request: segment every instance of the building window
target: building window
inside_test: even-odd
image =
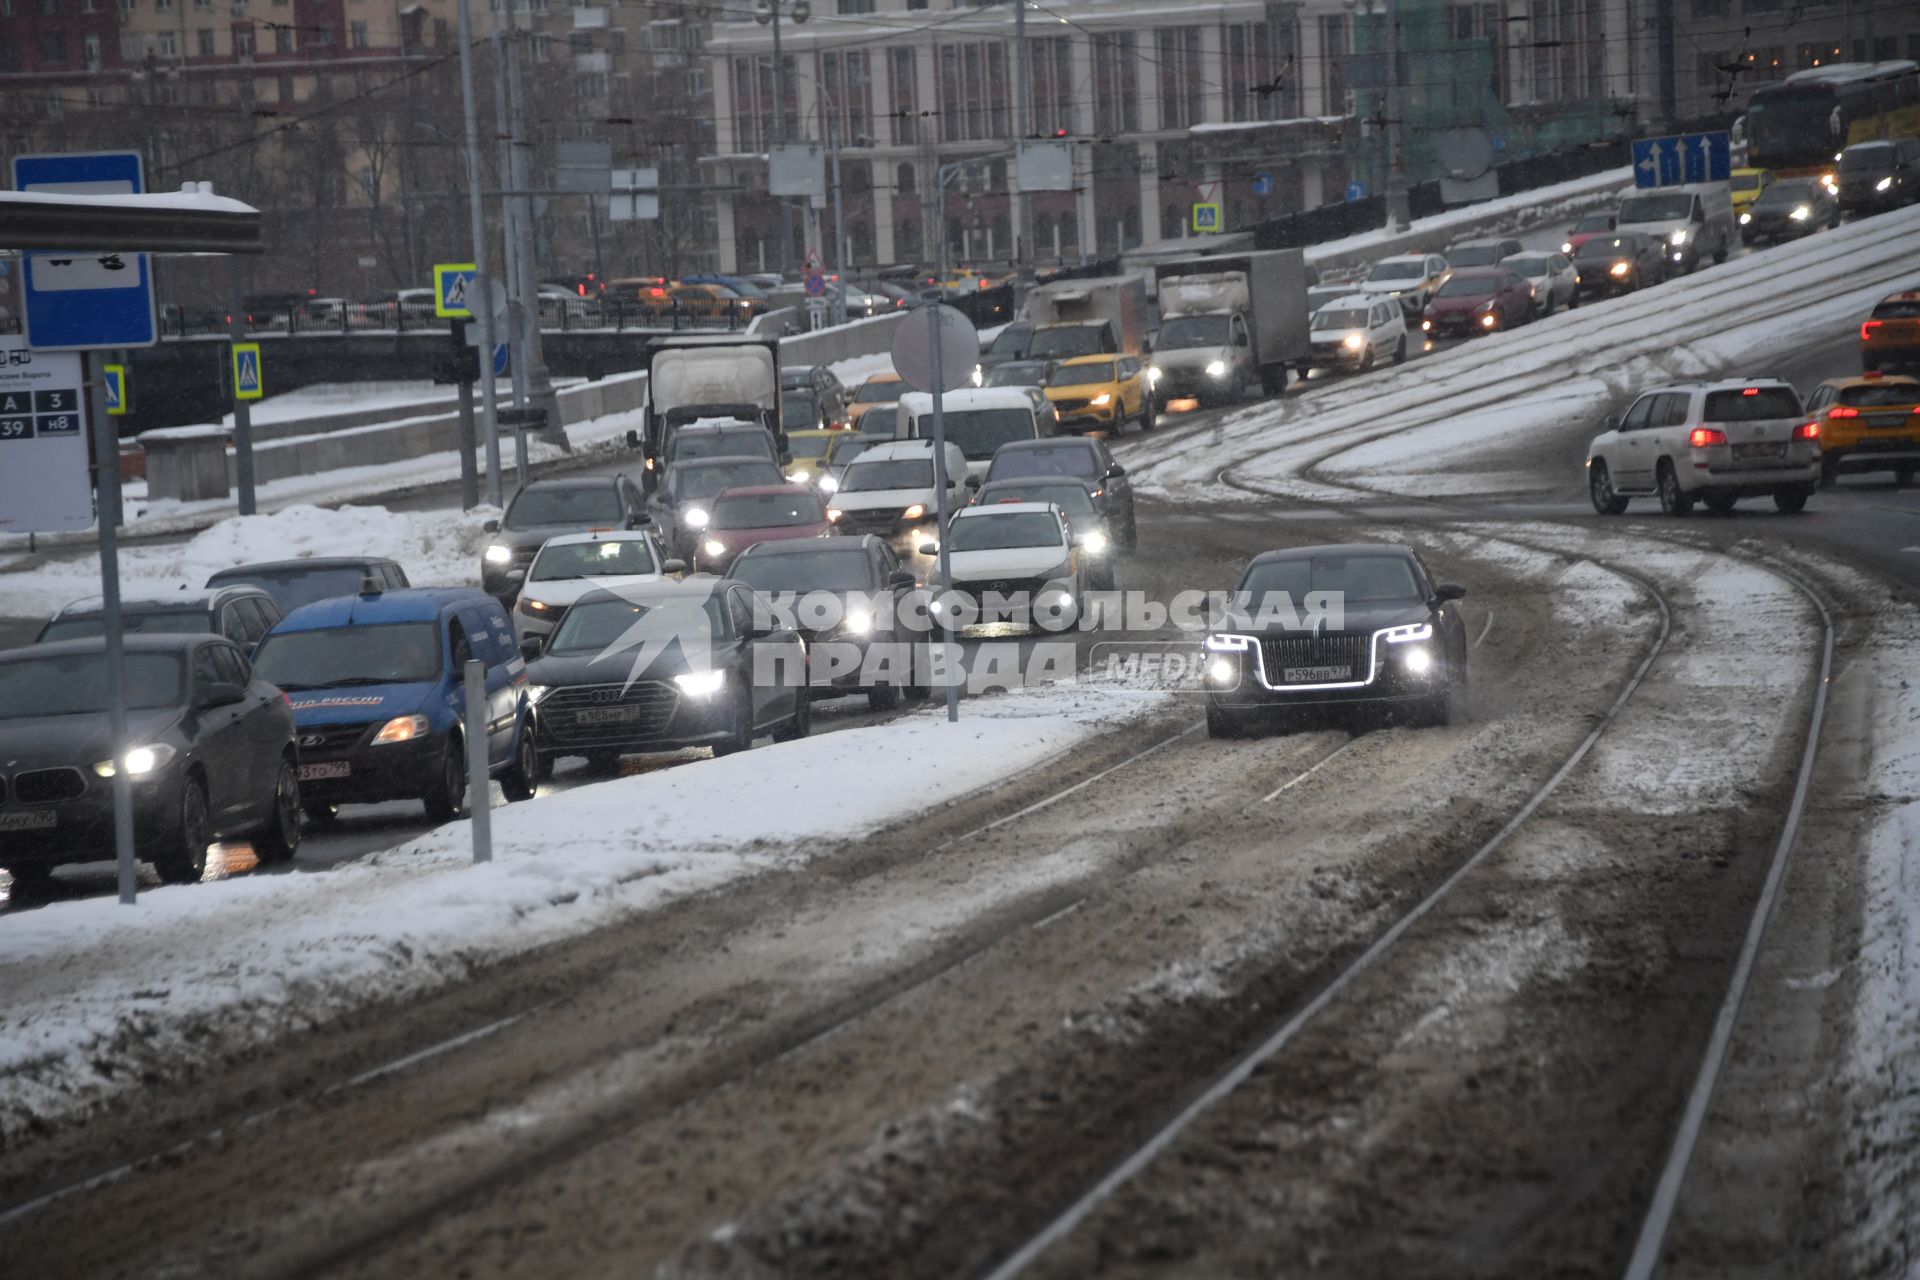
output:
[[[1165,129],[1185,128],[1204,122],[1204,99],[1205,83],[1200,64],[1200,27],[1158,28],[1155,33],[1160,85],[1161,126]]]
[[[331,46],[333,42],[333,28],[323,25],[313,28],[311,33],[313,37],[313,44],[317,46]]]
[[[50,16],[58,14],[60,10],[60,0],[40,0],[40,13],[45,16]]]
[[[433,24],[433,39],[434,47],[439,50],[445,50],[450,47],[451,37],[451,29],[448,20],[441,18],[435,18]]]
[[[904,162],[897,165],[895,173],[895,193],[901,195],[914,195],[917,189],[917,176],[915,166],[910,162]]]
[[[825,52],[818,55],[819,81],[822,93],[821,108],[823,113],[837,118],[839,135],[843,142],[872,137],[870,58],[868,52],[863,51]]]
[[[282,75],[277,78],[276,84],[277,100],[283,103],[292,103],[295,99],[294,78],[288,75]]]
[[[939,47],[941,134],[943,141],[973,141],[1007,137],[1010,99],[1006,48],[1003,41],[943,45]]]
[[[251,60],[254,53],[254,33],[251,25],[236,25],[231,28],[232,49],[236,60]]]
[[[83,43],[85,62],[88,69],[93,70],[99,70],[101,63],[101,42],[99,34],[89,33],[84,36]]]
[[[1268,22],[1227,24],[1223,30],[1222,48],[1224,61],[1225,115],[1230,122],[1288,119],[1298,114],[1289,98],[1289,69],[1276,53],[1273,28]]]
[[[778,79],[771,56],[733,58],[733,83],[737,150],[749,152],[764,150],[782,135],[781,124],[785,125],[784,136],[791,139],[798,132],[795,127],[797,76],[793,56],[785,55],[786,100],[783,111],[776,112],[775,98]]]
[[[197,80],[194,87],[196,100],[204,104],[212,104],[218,102],[218,84],[212,77],[204,77]]]
[[[369,47],[368,23],[363,20],[356,20],[349,23],[349,39],[350,47],[356,49],[365,49]]]
[[[1029,68],[1033,99],[1029,117],[1033,132],[1041,136],[1052,136],[1062,131],[1075,132],[1071,47],[1067,38],[1046,38],[1030,41]]]
[[[171,59],[178,56],[176,33],[169,31],[157,33],[157,50],[160,57]]]
[[[68,56],[65,32],[43,32],[38,39],[39,55],[41,64],[65,64]]]
[[[1095,39],[1093,46],[1094,72],[1095,132],[1104,136],[1139,131],[1139,99],[1137,38],[1132,32]]]
[[[196,50],[198,55],[204,57],[213,57],[216,52],[214,31],[208,27],[196,30]]]
[[[918,141],[918,105],[914,50],[909,47],[892,47],[887,52],[889,79],[889,99],[890,141],[896,145],[913,144]]]
[[[286,54],[295,52],[295,33],[293,28],[289,26],[276,26],[274,32],[275,53]]]
[[[1320,17],[1323,96],[1321,114],[1332,116],[1346,115],[1351,109],[1347,77],[1347,66],[1351,51],[1351,27],[1348,19],[1342,15]]]
[[[875,0],[838,0],[837,11],[841,15],[854,14],[870,14],[875,12]]]

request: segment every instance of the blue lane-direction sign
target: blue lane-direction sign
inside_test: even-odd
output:
[[[1730,180],[1732,164],[1730,135],[1725,131],[1702,133],[1636,140],[1631,143],[1632,164],[1636,186],[1647,189],[1691,183],[1721,182]]]
[[[1274,189],[1274,179],[1270,172],[1263,171],[1254,173],[1251,184],[1251,191],[1257,196],[1270,196]]]
[[[150,346],[159,340],[149,262],[146,254],[77,251],[27,253],[22,275],[26,336],[30,349],[73,350]],[[14,189],[21,191],[89,195],[137,194],[144,191],[141,157],[136,151],[14,156],[13,164]]]

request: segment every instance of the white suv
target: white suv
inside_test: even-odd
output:
[[[1769,494],[1781,512],[1800,512],[1816,486],[1821,461],[1818,424],[1808,420],[1793,386],[1775,379],[1673,384],[1643,392],[1623,417],[1607,419],[1607,429],[1590,443],[1587,460],[1590,495],[1595,509],[1603,515],[1621,514],[1632,497],[1654,496],[1668,515],[1683,516],[1700,500],[1717,513],[1729,512],[1740,498]]]
[[[940,537],[932,440],[916,439],[878,443],[863,450],[845,470],[826,513],[841,534],[873,534],[884,539],[904,558],[924,540]],[[980,482],[969,474],[967,459],[959,444],[947,441],[944,464],[949,515],[967,506]]]

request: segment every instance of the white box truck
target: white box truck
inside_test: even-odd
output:
[[[1108,354],[1145,355],[1148,344],[1148,309],[1145,278],[1138,274],[1057,281],[1034,288],[1027,299],[1027,318],[1034,327],[1026,358],[1062,360],[1080,356]]]
[[[1161,408],[1171,399],[1194,398],[1204,403],[1228,402],[1256,383],[1269,396],[1285,389],[1289,368],[1306,360],[1310,350],[1307,292],[1309,275],[1300,249],[1285,249],[1192,257],[1155,265],[1161,324],[1154,346],[1155,394]]]

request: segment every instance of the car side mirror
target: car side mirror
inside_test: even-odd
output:
[[[509,581],[522,582],[526,579],[526,572],[525,568],[515,567],[506,571],[504,578]]]
[[[538,658],[543,651],[544,643],[541,638],[534,636],[528,636],[521,639],[519,646],[519,650],[523,658],[529,662]]]
[[[1435,586],[1434,602],[1436,606],[1441,603],[1462,600],[1466,594],[1465,588],[1457,584],[1447,583],[1440,583]]]
[[[964,481],[965,486],[972,490],[978,490],[982,484],[981,478],[975,475],[969,474]]]
[[[1603,426],[1606,431],[1618,431],[1621,427],[1621,418],[1616,415],[1609,415],[1605,418]]]
[[[496,519],[490,519],[485,521],[482,527],[484,532],[489,533],[496,533],[500,531],[500,521]]]
[[[204,709],[210,709],[239,704],[245,700],[245,690],[241,685],[225,682],[211,682],[206,688],[199,701],[199,706]]]
[[[640,433],[636,430],[628,430],[625,434],[625,442],[627,447],[631,449],[636,449],[640,448],[642,443]]]
[[[687,563],[684,559],[672,558],[663,561],[662,569],[665,574],[684,574],[687,570]]]
[[[910,590],[918,585],[918,581],[913,573],[903,570],[897,571],[890,575],[888,582],[890,588],[900,590]]]
[[[792,465],[793,461],[793,455],[789,452],[783,452],[779,455],[778,464],[783,467]]]
[[[1104,475],[1104,479],[1118,479],[1125,478],[1127,471],[1120,465],[1116,463],[1108,468]]]
[[[939,548],[937,543],[929,542],[922,542],[917,549],[919,554],[930,557],[938,554]]]

